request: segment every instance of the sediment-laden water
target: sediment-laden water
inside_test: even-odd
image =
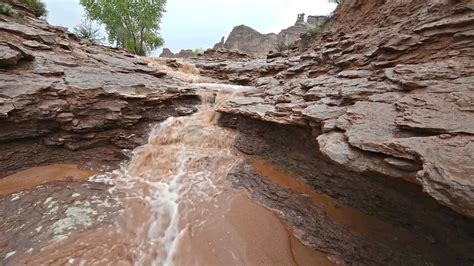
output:
[[[242,162],[243,156],[233,148],[236,132],[216,125],[217,119],[216,107],[224,100],[247,88],[220,84],[196,84],[204,101],[196,113],[188,117],[171,118],[151,128],[147,144],[131,151],[131,159],[118,170],[90,178],[96,182],[106,182],[112,185],[110,192],[123,207],[112,226],[101,227],[84,233],[69,235],[66,241],[51,244],[34,255],[22,259],[22,263],[98,265],[267,265],[324,265],[332,263],[325,254],[304,246],[294,238],[285,225],[274,213],[255,203],[243,192],[234,190],[226,177],[233,167]]]

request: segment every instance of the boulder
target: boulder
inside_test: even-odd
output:
[[[23,57],[21,53],[18,51],[12,49],[8,46],[0,44],[0,66],[4,66],[13,65],[17,64],[19,60]]]

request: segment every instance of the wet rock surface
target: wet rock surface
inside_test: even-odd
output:
[[[152,125],[174,116],[189,115],[197,111],[195,106],[201,102],[190,83],[168,75],[155,66],[151,67],[148,59],[134,56],[122,50],[99,46],[91,46],[60,27],[54,27],[41,20],[29,16],[29,9],[25,7],[24,17],[11,18],[0,15],[0,229],[0,265],[33,264],[50,264],[55,258],[38,258],[28,262],[28,256],[48,254],[56,258],[66,256],[64,263],[72,263],[68,257],[73,255],[44,251],[51,247],[62,247],[65,242],[82,234],[88,235],[101,230],[114,232],[117,218],[123,207],[118,198],[124,197],[102,181],[91,182],[87,179],[94,174],[115,169],[128,158],[130,150],[147,142],[147,137]],[[82,168],[92,169],[96,172],[66,167],[56,167],[57,163],[78,165]],[[97,249],[91,245],[78,252],[88,253]]]
[[[284,126],[268,122],[263,122],[240,115],[224,115],[220,120],[221,125],[239,130],[240,134],[235,144],[235,148],[253,157],[235,168],[230,175],[235,187],[247,189],[254,199],[277,212],[291,227],[300,240],[316,249],[335,255],[347,263],[366,265],[370,264],[407,265],[431,264],[438,265],[469,265],[472,261],[474,222],[439,204],[416,185],[396,178],[389,178],[375,174],[360,174],[340,168],[337,164],[346,162],[334,162],[318,150],[318,144],[310,129],[290,125]],[[266,173],[254,164],[252,158],[262,158],[269,162],[263,169],[271,169],[273,163],[283,176],[275,183],[275,171]],[[353,157],[357,168],[364,162],[357,157]]]
[[[474,46],[469,33],[473,28],[472,19],[474,8],[469,1],[440,1],[392,3],[354,1],[346,1],[339,6],[334,20],[328,30],[309,47],[300,47],[301,53],[291,53],[284,56],[269,56],[270,59],[245,62],[205,63],[198,65],[204,75],[255,86],[254,90],[247,91],[237,100],[230,100],[218,109],[221,113],[246,116],[259,120],[288,125],[297,125],[313,129],[321,151],[326,157],[346,168],[359,173],[374,173],[406,180],[420,185],[424,191],[443,204],[465,215],[473,217],[474,167],[472,158],[474,137],[472,127],[474,123],[473,108]]]
[[[162,121],[171,116],[178,116],[195,112],[194,106],[200,101],[189,84],[173,77],[169,77],[163,72],[149,66],[146,60],[129,54],[122,50],[85,44],[64,29],[50,26],[43,21],[30,18],[18,19],[2,17],[0,24],[0,66],[4,69],[0,74],[0,176],[5,176],[15,171],[30,167],[58,162],[81,162],[92,167],[103,165],[113,166],[125,157],[120,149],[130,149],[144,143],[149,123]],[[32,156],[34,150],[34,160],[24,160]],[[90,155],[98,159],[91,161]]]
[[[70,182],[57,182],[37,187],[31,191],[14,193],[0,199],[0,217],[2,232],[0,239],[0,256],[2,265],[12,265],[19,258],[36,253],[44,246],[67,239],[73,233],[79,233],[112,224],[121,207],[114,196],[107,191],[108,187],[103,184]]]

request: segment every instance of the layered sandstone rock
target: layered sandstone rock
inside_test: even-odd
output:
[[[254,58],[247,54],[239,51],[238,50],[216,49],[209,49],[205,51],[204,52],[199,58],[208,61],[219,61],[223,62],[228,60],[237,61],[249,61]]]
[[[421,264],[444,265],[468,265],[474,258],[471,251],[474,247],[472,231],[474,227],[473,220],[442,206],[426,193],[422,192],[417,185],[399,178],[388,178],[374,172],[383,170],[383,158],[371,153],[356,152],[348,145],[342,132],[334,131],[316,138],[318,132],[308,127],[296,126],[267,122],[244,115],[224,113],[219,121],[220,125],[236,129],[239,133],[234,146],[240,151],[248,155],[246,162],[237,165],[230,175],[234,187],[246,189],[253,199],[276,212],[290,227],[299,239],[305,244],[334,256],[340,264],[359,265],[417,265]],[[241,104],[262,104],[263,100],[258,97],[233,99]],[[336,148],[330,160],[318,150],[318,140],[321,148],[328,145]],[[396,165],[403,167],[412,166],[396,160]],[[390,175],[403,173],[403,171],[390,171]],[[366,169],[364,173],[357,173],[362,169]]]
[[[267,61],[262,60],[219,64],[201,63],[202,74],[256,86],[256,90],[249,91],[242,97],[230,100],[219,110],[224,113],[241,115],[272,122],[313,128],[318,141],[320,151],[331,160],[353,171],[369,174],[376,173],[413,182],[422,187],[424,191],[443,204],[467,216],[474,217],[474,131],[472,127],[474,123],[474,45],[472,34],[474,22],[474,5],[469,1],[433,1],[413,2],[367,1],[347,0],[337,9],[338,14],[329,29],[313,44],[312,48],[301,53],[270,57]]]
[[[170,116],[186,115],[194,111],[194,106],[199,100],[193,89],[184,82],[168,76],[163,72],[148,66],[147,62],[124,51],[100,46],[90,46],[81,42],[63,28],[53,27],[42,21],[29,17],[16,19],[0,16],[0,66],[3,70],[0,74],[0,169],[1,177],[23,168],[57,162],[80,162],[89,163],[93,166],[103,164],[116,164],[125,157],[121,149],[130,149],[144,142],[149,123],[163,120]]]

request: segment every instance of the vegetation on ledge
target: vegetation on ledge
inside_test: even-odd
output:
[[[45,3],[40,0],[21,0],[21,2],[25,4],[29,7],[34,11],[36,17],[46,16],[47,15],[47,11]]]
[[[0,3],[0,13],[1,15],[5,15],[11,17],[16,17],[18,14],[9,4],[5,3]]]
[[[291,43],[279,42],[276,47],[277,51],[281,52],[289,50],[293,47],[293,44]]]

